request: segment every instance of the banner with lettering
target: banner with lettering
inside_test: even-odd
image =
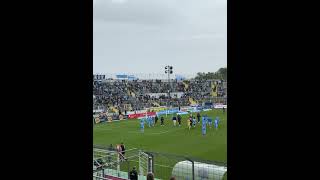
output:
[[[142,113],[132,114],[128,115],[128,118],[131,119],[137,119],[143,117],[145,117],[147,113],[147,116],[155,116],[156,114],[156,112],[148,112],[146,113]]]

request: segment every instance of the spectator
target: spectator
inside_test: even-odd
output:
[[[111,143],[109,147],[108,146],[108,151],[114,151],[115,149]]]
[[[177,179],[173,176],[169,179],[171,180],[175,180]]]
[[[122,141],[121,146],[121,151],[122,157],[121,155],[123,161],[125,158],[125,146]]]
[[[130,171],[130,180],[138,180],[138,174],[136,170],[136,167],[132,167],[134,168]]]
[[[147,180],[154,180],[154,176],[152,172],[149,172],[147,175]]]
[[[112,151],[114,151],[115,150],[112,144],[110,144],[110,146],[108,148],[109,153],[108,154],[108,162],[110,163],[112,159]]]

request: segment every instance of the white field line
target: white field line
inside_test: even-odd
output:
[[[143,132],[143,134],[150,135],[165,134],[165,133],[174,132],[179,130],[183,130],[185,128],[180,128],[182,129],[178,129],[163,131],[155,133],[149,133]],[[141,134],[142,132],[141,133],[139,129],[138,131],[128,131],[128,133],[132,133]]]

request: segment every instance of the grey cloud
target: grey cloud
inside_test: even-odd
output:
[[[179,14],[173,9],[166,5],[165,1],[143,0],[128,0],[124,3],[114,3],[110,0],[99,0],[95,3],[94,10],[94,19],[101,20],[109,22],[125,22],[147,24],[157,24],[170,23],[174,21],[179,18]]]
[[[226,0],[129,0],[125,3],[111,3],[111,0],[97,0],[94,5],[94,35],[93,33],[94,72],[128,72],[163,73],[163,67],[168,64],[175,66],[175,72],[183,74],[214,71],[227,64],[227,23]]]

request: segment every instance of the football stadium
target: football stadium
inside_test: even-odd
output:
[[[171,66],[166,66],[166,73],[162,75],[102,74],[93,74],[93,81],[93,179],[123,180],[132,179],[149,179],[148,176],[152,173],[153,179],[200,180],[222,180],[227,179],[227,79],[220,74],[226,74],[226,68],[221,68],[215,73],[199,73],[192,78],[181,75],[173,75]]]

